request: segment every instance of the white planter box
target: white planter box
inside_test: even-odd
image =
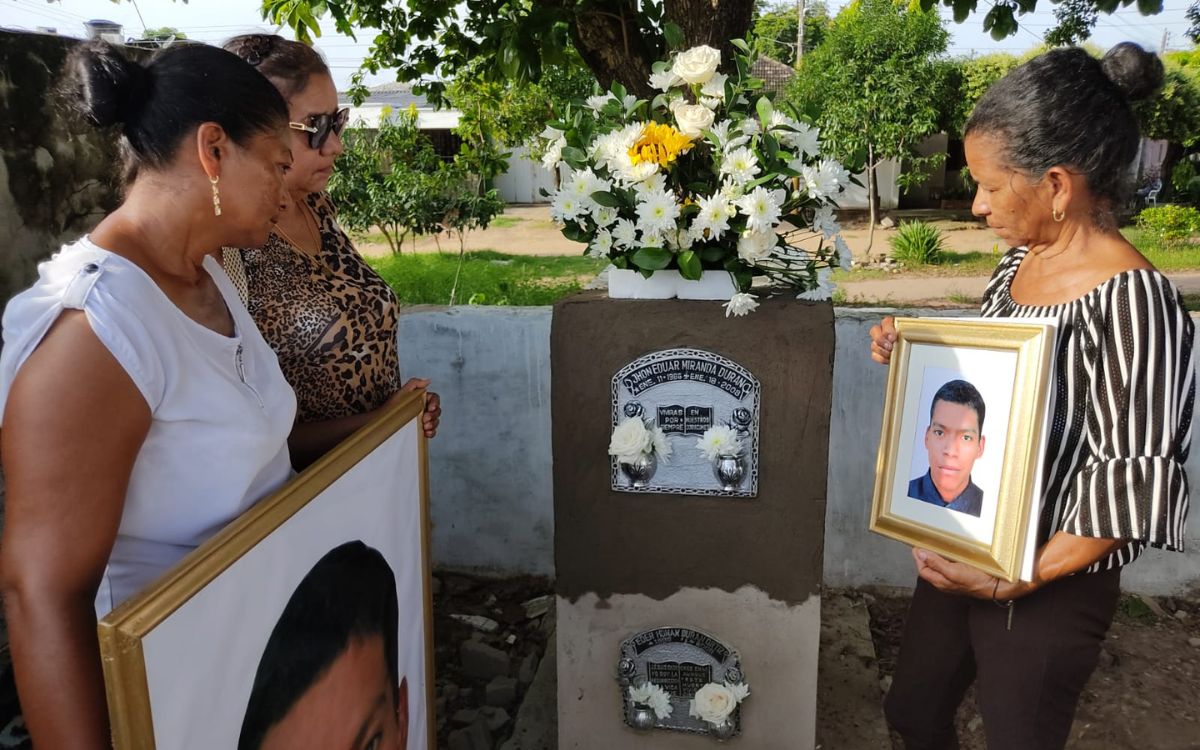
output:
[[[728,300],[736,291],[731,275],[724,271],[706,271],[698,281],[683,279],[677,270],[656,271],[648,280],[638,271],[610,268],[608,274],[608,289],[610,299],[666,299],[675,298],[693,300]]]

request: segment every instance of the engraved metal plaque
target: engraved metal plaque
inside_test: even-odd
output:
[[[705,350],[680,348],[658,351],[639,358],[618,371],[612,380],[612,427],[625,418],[639,416],[648,424],[661,428],[673,451],[667,461],[656,460],[648,467],[623,467],[614,456],[611,461],[612,489],[619,491],[743,497],[756,497],[759,473],[759,425],[761,384],[751,372],[729,359]],[[721,461],[707,458],[695,445],[704,432],[713,426],[727,426],[736,431],[742,450],[739,456]]]
[[[687,627],[663,627],[639,633],[621,643],[616,680],[621,689],[624,722],[635,729],[666,729],[701,734],[717,734],[709,724],[690,715],[691,700],[699,689],[711,682],[745,682],[737,652],[711,635]],[[629,698],[628,689],[648,682],[668,692],[673,709],[670,716],[661,719],[638,708]],[[740,708],[734,710],[724,731],[718,735],[723,739],[740,733]]]

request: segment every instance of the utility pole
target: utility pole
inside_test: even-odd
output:
[[[804,47],[805,23],[805,0],[797,0],[797,9],[798,27],[796,57],[796,68],[800,66],[802,60]]]
[[[1170,34],[1170,29],[1164,29],[1159,52],[1160,55],[1164,54],[1166,51]]]

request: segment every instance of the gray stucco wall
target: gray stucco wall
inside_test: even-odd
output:
[[[400,336],[403,374],[432,378],[432,389],[442,394],[445,413],[440,434],[430,445],[434,557],[437,565],[509,573],[553,574],[553,515],[550,436],[549,346],[550,308],[413,308],[402,317]],[[831,422],[825,550],[825,583],[832,586],[911,585],[916,578],[907,547],[867,531],[887,370],[870,361],[865,343],[869,327],[889,310],[839,309],[837,313],[833,406]],[[1125,573],[1125,589],[1158,595],[1200,589],[1200,513],[1192,513],[1187,529],[1188,554],[1149,552]],[[1200,478],[1200,455],[1195,450],[1187,463],[1191,478]],[[905,310],[908,315],[954,315],[945,311]]]
[[[434,524],[433,551],[435,564],[460,568],[553,575],[553,516],[549,348],[551,308],[467,307],[412,308],[402,315],[399,334],[402,376],[430,378],[430,389],[442,396],[443,416],[438,436],[429,443],[431,513]]]

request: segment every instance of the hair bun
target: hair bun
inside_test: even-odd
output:
[[[1122,42],[1109,50],[1102,60],[1101,64],[1105,74],[1130,101],[1139,101],[1147,98],[1162,86],[1164,74],[1163,64],[1158,56],[1131,42]]]
[[[135,114],[146,100],[149,74],[144,66],[123,56],[111,45],[98,41],[80,48],[72,61],[74,81],[78,89],[78,105],[84,115],[92,124],[103,127],[126,122]]]

